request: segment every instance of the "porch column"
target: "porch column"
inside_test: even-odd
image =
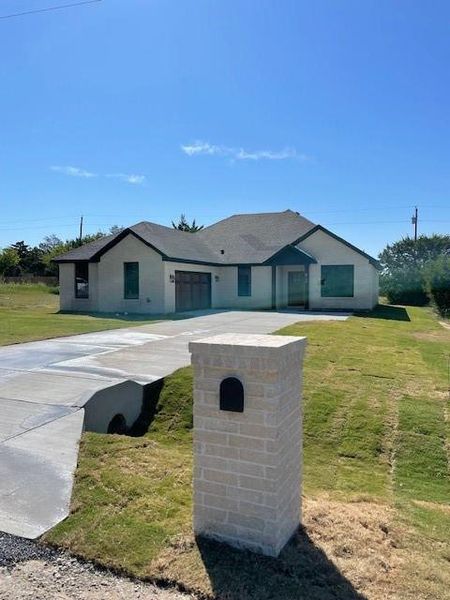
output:
[[[277,307],[277,286],[276,282],[277,278],[277,267],[273,265],[271,268],[272,268],[272,309],[276,309]]]
[[[306,294],[305,301],[305,310],[309,310],[309,270],[310,264],[306,263],[304,267],[305,273],[305,290]]]

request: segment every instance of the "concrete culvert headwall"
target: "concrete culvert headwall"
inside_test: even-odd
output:
[[[86,402],[85,407],[84,430],[100,433],[126,433],[133,425],[141,414],[143,402],[143,397],[144,391],[142,386],[132,381],[127,381],[116,385],[110,386],[96,393]]]
[[[117,434],[124,435],[127,431],[127,427],[125,417],[121,414],[116,414],[111,420],[108,427],[107,434]]]

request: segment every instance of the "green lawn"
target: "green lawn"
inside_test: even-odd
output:
[[[229,600],[360,598],[447,599],[450,586],[450,518],[448,357],[450,353],[450,331],[441,328],[430,309],[382,307],[368,316],[355,316],[344,322],[301,322],[278,333],[308,336],[308,346],[304,374],[304,529],[278,559],[263,558],[204,541],[196,543],[191,534],[191,473],[192,375],[189,367],[167,378],[159,398],[156,414],[147,434],[138,438],[85,433],[82,444],[70,517],[48,534],[45,540],[103,564],[139,577],[173,583],[206,596],[216,594]]]
[[[63,336],[118,328],[127,327],[138,321],[140,325],[150,321],[147,317],[130,316],[117,318],[113,315],[92,315],[59,313],[59,297],[55,292],[55,288],[51,288],[42,284],[0,284],[0,346],[4,345]]]

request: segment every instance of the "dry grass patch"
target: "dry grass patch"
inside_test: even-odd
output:
[[[443,598],[442,590],[450,581],[438,564],[424,563],[421,554],[411,542],[407,547],[402,540],[413,537],[412,532],[396,521],[396,511],[387,505],[370,502],[350,503],[337,502],[326,498],[304,498],[303,519],[304,529],[297,534],[277,560],[231,549],[224,545],[200,539],[197,544],[192,536],[179,536],[172,539],[170,545],[151,563],[150,570],[153,578],[178,585],[203,597],[219,597],[224,600],[265,600],[279,598],[286,600],[324,600],[334,598],[380,600],[388,598],[404,599],[409,598]]]
[[[448,341],[448,331],[442,330],[437,330],[432,332],[418,332],[413,334],[413,337],[419,340],[429,341],[434,342],[444,342]]]

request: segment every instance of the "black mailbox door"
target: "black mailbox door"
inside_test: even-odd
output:
[[[225,411],[240,412],[244,412],[244,391],[243,386],[240,380],[234,377],[230,377],[222,380],[220,387],[220,409]]]

